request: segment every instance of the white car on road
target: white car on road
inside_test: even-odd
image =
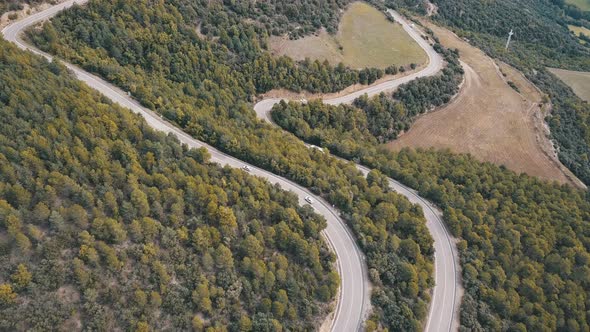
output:
[[[305,199],[306,202],[310,204],[313,204],[314,201],[312,197],[308,196],[306,196]]]
[[[249,172],[252,170],[250,166],[246,165],[245,164],[242,168],[242,170]]]
[[[324,152],[323,148],[319,147],[315,145],[310,144],[309,147],[309,148],[317,150],[323,153],[324,153]]]

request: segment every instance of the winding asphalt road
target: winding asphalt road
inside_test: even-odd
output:
[[[459,326],[458,311],[462,294],[461,279],[458,254],[454,240],[449,233],[442,220],[442,212],[431,203],[419,196],[417,192],[390,178],[389,179],[390,188],[405,196],[413,203],[421,206],[427,221],[426,225],[434,239],[435,283],[432,293],[432,299],[428,316],[424,330],[430,332],[445,331],[457,331]],[[429,63],[424,69],[409,75],[396,79],[377,84],[341,97],[323,100],[324,103],[334,105],[351,103],[357,98],[365,94],[372,96],[382,92],[394,90],[401,85],[417,78],[435,75],[443,68],[443,59],[411,24],[393,10],[388,10],[395,20],[401,24],[406,32],[421,46],[428,55]],[[270,98],[258,102],[254,107],[258,117],[272,123],[270,112],[275,104],[281,101],[281,98]],[[367,175],[370,170],[364,166],[356,164],[357,168]]]
[[[280,185],[283,189],[293,191],[299,198],[300,204],[305,204],[304,197],[308,195],[315,198],[314,209],[325,217],[328,225],[323,234],[334,251],[337,257],[338,270],[341,277],[341,289],[336,310],[331,327],[331,331],[356,331],[360,329],[370,306],[370,287],[364,257],[350,232],[336,210],[321,198],[314,195],[306,189],[288,180],[249,164],[252,174],[265,178],[271,183]],[[441,213],[433,206],[410,189],[390,178],[392,188],[409,198],[413,202],[421,205],[427,219],[427,225],[435,241],[435,253],[436,285],[433,291],[433,298],[426,327],[426,331],[448,331],[457,329],[456,312],[460,298],[459,292],[460,284],[456,251],[452,241],[441,220]],[[100,92],[113,101],[143,116],[150,126],[163,132],[175,134],[181,142],[192,148],[206,147],[211,155],[211,161],[237,168],[241,168],[247,164],[193,138],[162,118],[157,114],[142,106],[123,91],[102,79],[68,63],[63,62],[79,79]],[[405,30],[427,51],[430,60],[428,66],[422,70],[402,78],[382,83],[342,97],[326,101],[331,104],[348,103],[364,93],[371,95],[395,88],[416,78],[436,74],[442,67],[442,59],[418,33],[408,25],[402,17],[390,10],[395,19],[403,25]],[[1,31],[5,39],[13,42],[19,47],[52,60],[52,56],[41,51],[23,41],[20,37],[22,30],[37,23],[50,18],[75,3],[84,4],[87,0],[69,0],[11,24]],[[270,108],[281,99],[264,100],[256,105],[257,114],[268,120]],[[356,165],[365,175],[370,170],[360,165]]]
[[[286,190],[291,191],[297,195],[301,205],[307,204],[304,199],[307,195],[313,197],[315,201],[312,205],[317,213],[321,214],[327,221],[327,228],[322,233],[337,256],[337,266],[341,279],[341,287],[336,309],[331,324],[331,330],[335,332],[361,330],[363,322],[370,306],[370,285],[364,256],[357,245],[353,236],[339,216],[339,212],[321,198],[314,195],[308,190],[288,180],[223,153],[205,143],[198,141],[170,123],[162,119],[159,115],[144,107],[123,91],[102,79],[83,70],[76,66],[62,61],[62,63],[74,73],[77,78],[115,102],[143,116],[149,125],[155,129],[176,135],[180,141],[192,148],[206,148],[211,155],[211,161],[237,168],[249,165],[251,174],[262,177]],[[2,34],[6,40],[11,41],[21,48],[33,52],[52,61],[52,56],[24,42],[20,37],[22,30],[41,21],[49,19],[62,10],[72,6],[75,2],[71,0],[54,6],[17,22],[13,23],[2,30]],[[88,0],[76,0],[77,4],[84,4]]]

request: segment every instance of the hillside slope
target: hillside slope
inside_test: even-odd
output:
[[[327,223],[310,208],[300,208],[296,197],[243,172],[208,164],[206,150],[186,150],[177,140],[154,131],[137,115],[112,104],[70,76],[63,67],[31,56],[0,40],[0,113],[5,121],[0,126],[0,242],[1,249],[0,327],[5,330],[62,328],[69,331],[83,328],[106,329],[198,329],[202,326],[261,329],[264,325],[292,329],[312,329],[317,327],[338,287],[339,279],[333,265],[334,258],[319,235]]]

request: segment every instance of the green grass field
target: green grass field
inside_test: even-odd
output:
[[[570,86],[577,95],[584,100],[590,101],[590,72],[581,72],[550,68],[549,70],[558,77],[569,86]]]
[[[579,37],[581,33],[582,34],[583,34],[590,37],[590,29],[588,29],[584,27],[575,26],[571,25],[568,25],[568,29],[572,32],[577,36]],[[584,40],[580,39],[581,44],[582,43],[586,43]]]
[[[305,58],[327,60],[333,64],[341,62],[353,68],[362,68],[371,67],[384,68],[391,65],[407,65],[413,63],[420,65],[427,61],[426,54],[420,47],[403,29],[401,25],[390,22],[383,13],[368,4],[360,2],[352,3],[342,16],[338,32],[335,37],[324,32],[297,40],[288,40],[284,38],[273,37],[270,42],[272,51],[276,54],[289,56],[297,60],[301,60]]]
[[[590,11],[590,0],[566,0],[566,3],[577,6],[579,8],[582,10],[586,11]]]

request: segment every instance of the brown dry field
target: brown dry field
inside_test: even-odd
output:
[[[579,180],[557,160],[552,144],[547,137],[548,129],[544,122],[544,110],[540,108],[541,93],[517,71],[506,64],[497,64],[480,50],[470,45],[448,30],[426,23],[425,24],[432,29],[446,47],[458,49],[465,68],[465,79],[460,92],[451,103],[438,110],[419,117],[409,130],[394,141],[387,143],[388,148],[398,150],[404,147],[440,148],[462,153],[468,153],[480,160],[502,165],[519,173],[523,172],[544,179],[579,185]],[[508,85],[507,81],[513,81],[521,92],[517,92]]]

